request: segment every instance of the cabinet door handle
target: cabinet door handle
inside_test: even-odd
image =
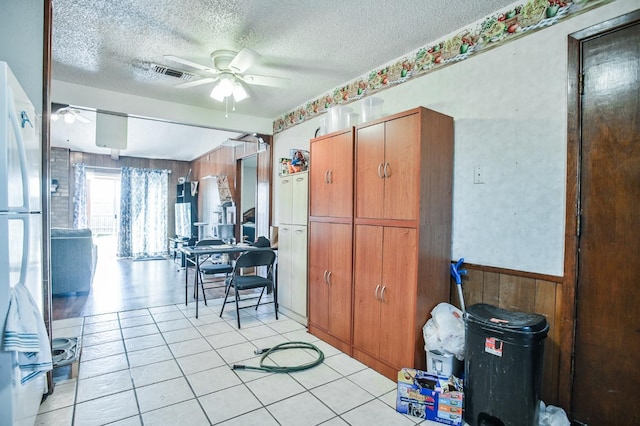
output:
[[[382,302],[386,302],[385,301],[384,295],[386,290],[386,286],[383,286],[381,291],[380,294],[380,298]]]
[[[289,182],[289,180],[288,179],[284,179],[283,181],[282,179],[282,184],[288,184]]]
[[[330,169],[328,172],[328,174],[329,178],[328,183],[332,184],[333,182],[333,171]]]
[[[295,180],[299,182],[305,180],[301,177],[300,177]]]
[[[329,170],[326,170],[325,173],[324,177],[324,181],[325,183],[329,183],[328,178]]]
[[[379,163],[377,171],[377,174],[379,178],[383,178],[384,177],[383,172],[383,162]]]
[[[391,176],[389,163],[387,162],[385,162],[384,167],[384,177],[387,178]]]
[[[380,287],[380,285],[379,283],[376,287],[375,292],[374,291],[375,298],[376,300],[380,300],[378,296],[378,292]]]
[[[328,284],[327,280],[327,276],[328,272],[326,269],[324,272],[323,280],[325,284]]]
[[[331,278],[332,272],[330,271],[328,271],[327,278],[327,284],[330,285],[331,285]]]

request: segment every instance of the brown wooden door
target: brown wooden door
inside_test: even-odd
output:
[[[385,227],[383,239],[383,261],[382,286],[380,293],[381,314],[380,349],[380,358],[399,369],[408,366],[414,367],[414,325],[416,297],[417,259],[417,230],[410,228],[403,228]]]
[[[336,223],[330,223],[329,228],[330,237],[329,256],[329,273],[327,277],[329,292],[329,331],[336,337],[346,342],[351,342],[352,271],[352,229],[350,224]]]
[[[385,182],[384,175],[384,122],[374,125],[358,129],[356,145],[356,212],[355,217],[362,218],[379,219],[383,217],[384,211],[383,212],[384,189]]]
[[[332,139],[320,139],[311,142],[310,155],[310,170],[309,174],[310,184],[310,197],[309,216],[329,216],[331,209],[329,201],[329,196],[328,173],[332,163],[331,145]]]
[[[581,213],[581,229],[579,239],[574,377],[572,395],[572,418],[590,425],[623,425],[640,424],[640,411],[636,408],[640,389],[640,316],[637,309],[640,304],[640,170],[640,82],[640,26],[637,20],[634,25],[586,40],[581,45],[584,91],[582,98],[582,132],[580,165],[579,202]]]
[[[348,131],[328,138],[311,141],[310,192],[310,216],[323,217],[350,218],[353,213],[353,131]]]
[[[383,226],[355,225],[354,242],[355,246],[354,255],[354,329],[353,341],[354,346],[376,357],[379,355],[380,335],[380,312],[381,306],[379,302],[380,292],[382,285],[382,256]]]
[[[383,217],[387,219],[408,220],[417,220],[419,213],[418,207],[419,203],[420,149],[420,123],[418,114],[414,114],[386,122],[385,131],[384,205]]]
[[[309,222],[309,243],[308,264],[309,270],[308,274],[309,312],[308,322],[327,331],[329,330],[329,287],[326,281],[326,275],[329,268],[329,254],[331,235],[330,228],[330,224],[318,222]]]

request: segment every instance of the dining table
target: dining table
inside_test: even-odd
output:
[[[184,246],[179,249],[184,255],[185,261],[185,305],[188,305],[188,268],[190,265],[195,266],[194,283],[194,287],[196,307],[195,317],[198,318],[199,294],[198,287],[200,272],[200,266],[209,259],[214,256],[226,254],[231,255],[237,255],[249,251],[256,251],[270,249],[269,247],[259,247],[246,243],[239,243],[235,244],[208,245],[188,246]]]

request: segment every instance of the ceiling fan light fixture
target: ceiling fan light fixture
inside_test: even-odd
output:
[[[60,115],[56,112],[55,112],[51,114],[51,120],[53,121],[57,121],[60,117]]]
[[[235,102],[239,102],[249,97],[249,95],[243,86],[240,82],[236,81],[233,86],[233,95]]]
[[[227,97],[232,95],[234,90],[234,85],[231,77],[224,75],[216,85],[212,91],[210,95],[214,100],[221,102]]]

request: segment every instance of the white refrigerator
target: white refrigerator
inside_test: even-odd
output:
[[[39,310],[33,317],[42,321],[43,305],[42,230],[41,151],[39,122],[34,108],[24,91],[6,63],[0,62],[0,332],[4,335],[12,292],[10,288],[23,283],[29,291]],[[46,391],[46,374],[41,374],[23,384],[20,379],[25,377],[17,366],[18,352],[4,350],[3,344],[4,340],[0,338],[0,425],[33,425],[43,395]]]

